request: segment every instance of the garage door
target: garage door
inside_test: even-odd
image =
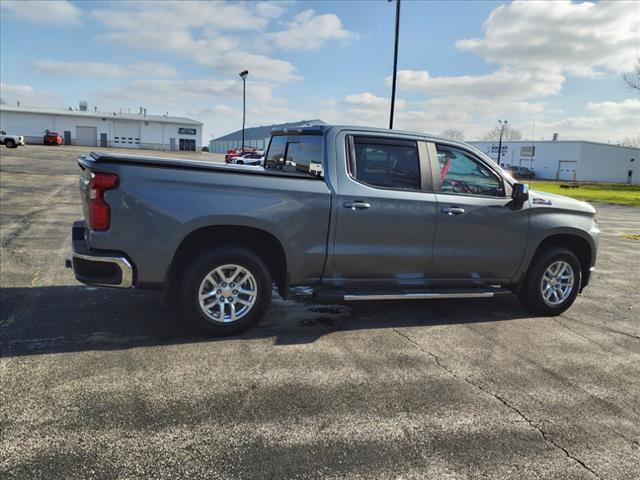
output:
[[[113,146],[123,148],[140,148],[140,122],[128,122],[117,120],[114,126]]]
[[[557,174],[557,179],[562,180],[574,181],[576,179],[577,165],[577,161],[559,161],[559,168]]]
[[[76,126],[76,144],[86,146],[97,146],[97,127]]]

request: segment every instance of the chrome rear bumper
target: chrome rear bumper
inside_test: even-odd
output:
[[[76,279],[81,282],[90,285],[120,288],[132,288],[134,279],[134,269],[132,264],[124,255],[106,252],[92,252],[88,247],[85,237],[85,226],[83,221],[74,222],[72,229],[72,259],[66,263],[68,267],[73,268]]]

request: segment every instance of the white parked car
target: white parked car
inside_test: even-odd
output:
[[[24,146],[25,144],[23,136],[14,135],[10,135],[6,133],[3,129],[0,133],[0,145],[4,145],[8,148],[16,148],[20,145]]]
[[[231,158],[230,164],[243,165],[252,165],[254,166],[262,164],[264,159],[264,154],[259,152],[255,153],[246,153],[243,155]]]

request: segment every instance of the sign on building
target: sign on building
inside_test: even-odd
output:
[[[535,153],[535,146],[522,146],[520,149],[520,156],[525,157],[533,157]]]
[[[181,127],[178,130],[179,135],[180,134],[187,135],[196,135],[196,129],[192,128],[185,128]]]
[[[491,145],[489,149],[488,150],[489,153],[497,153],[498,151],[498,145]],[[508,153],[508,145],[502,145],[501,148],[501,152],[504,156],[504,154]]]

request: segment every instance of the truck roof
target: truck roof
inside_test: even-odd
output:
[[[463,145],[469,149],[469,145],[464,142],[449,139],[444,137],[436,136],[426,133],[383,128],[349,125],[331,125],[325,124],[323,125],[297,126],[273,129],[271,132],[272,135],[300,135],[304,134],[309,135],[322,135],[326,132],[332,129],[343,130],[350,130],[361,131],[364,133],[379,133],[386,134],[403,135],[415,137],[420,137],[428,141],[437,142],[444,142],[451,145]]]

